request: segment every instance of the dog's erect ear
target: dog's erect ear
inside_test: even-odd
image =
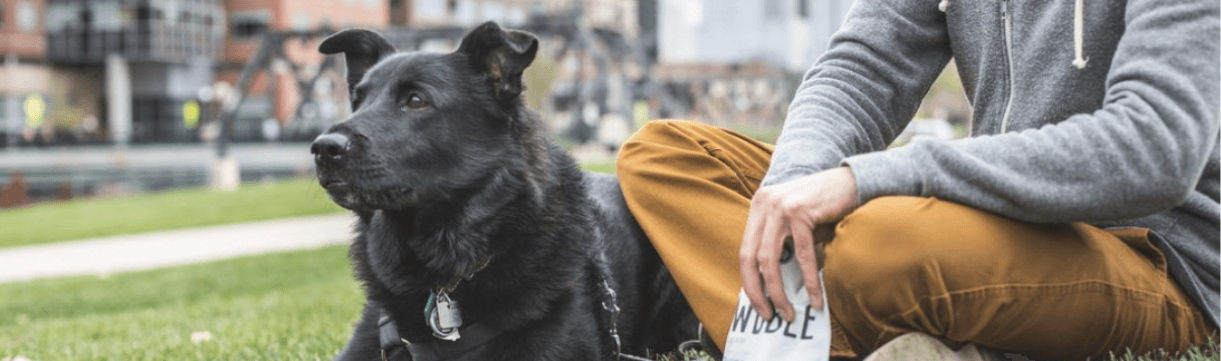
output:
[[[347,29],[334,34],[323,40],[319,46],[319,51],[324,54],[344,53],[347,70],[347,79],[350,92],[359,83],[367,69],[371,67],[383,58],[396,52],[395,48],[381,35],[373,31],[361,29]]]
[[[532,34],[514,30],[504,30],[494,22],[487,22],[472,30],[462,41],[457,51],[466,54],[474,66],[484,72],[492,81],[498,98],[504,100],[517,98],[522,90],[522,72],[533,61],[538,49],[538,39]]]

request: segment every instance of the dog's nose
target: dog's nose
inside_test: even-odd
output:
[[[312,154],[319,159],[334,160],[341,158],[348,148],[350,143],[348,137],[337,133],[329,133],[318,136],[312,144],[310,149]]]

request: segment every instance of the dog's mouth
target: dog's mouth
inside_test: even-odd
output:
[[[339,206],[351,210],[394,210],[412,207],[419,203],[419,194],[414,188],[401,186],[370,188],[358,187],[347,181],[340,179],[326,179],[320,178],[319,183],[326,191],[330,199]]]
[[[351,189],[348,182],[342,180],[332,179],[319,179],[320,185],[329,192],[340,191],[347,191]]]

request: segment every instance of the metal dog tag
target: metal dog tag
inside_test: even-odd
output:
[[[459,308],[457,302],[449,298],[448,293],[443,290],[436,293],[431,297],[433,303],[428,316],[428,324],[433,331],[433,335],[440,339],[450,341],[455,341],[460,338],[459,329],[462,324],[462,320]]]

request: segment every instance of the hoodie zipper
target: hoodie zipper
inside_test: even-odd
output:
[[[1006,100],[1006,106],[1003,115],[1000,133],[1006,132],[1012,108],[1013,99],[1015,91],[1015,84],[1016,80],[1014,70],[1012,38],[1012,16],[1009,8],[1010,0],[1002,0],[1001,9],[1004,25],[1005,51],[1006,55],[1009,80],[1009,87],[1008,96]]]

